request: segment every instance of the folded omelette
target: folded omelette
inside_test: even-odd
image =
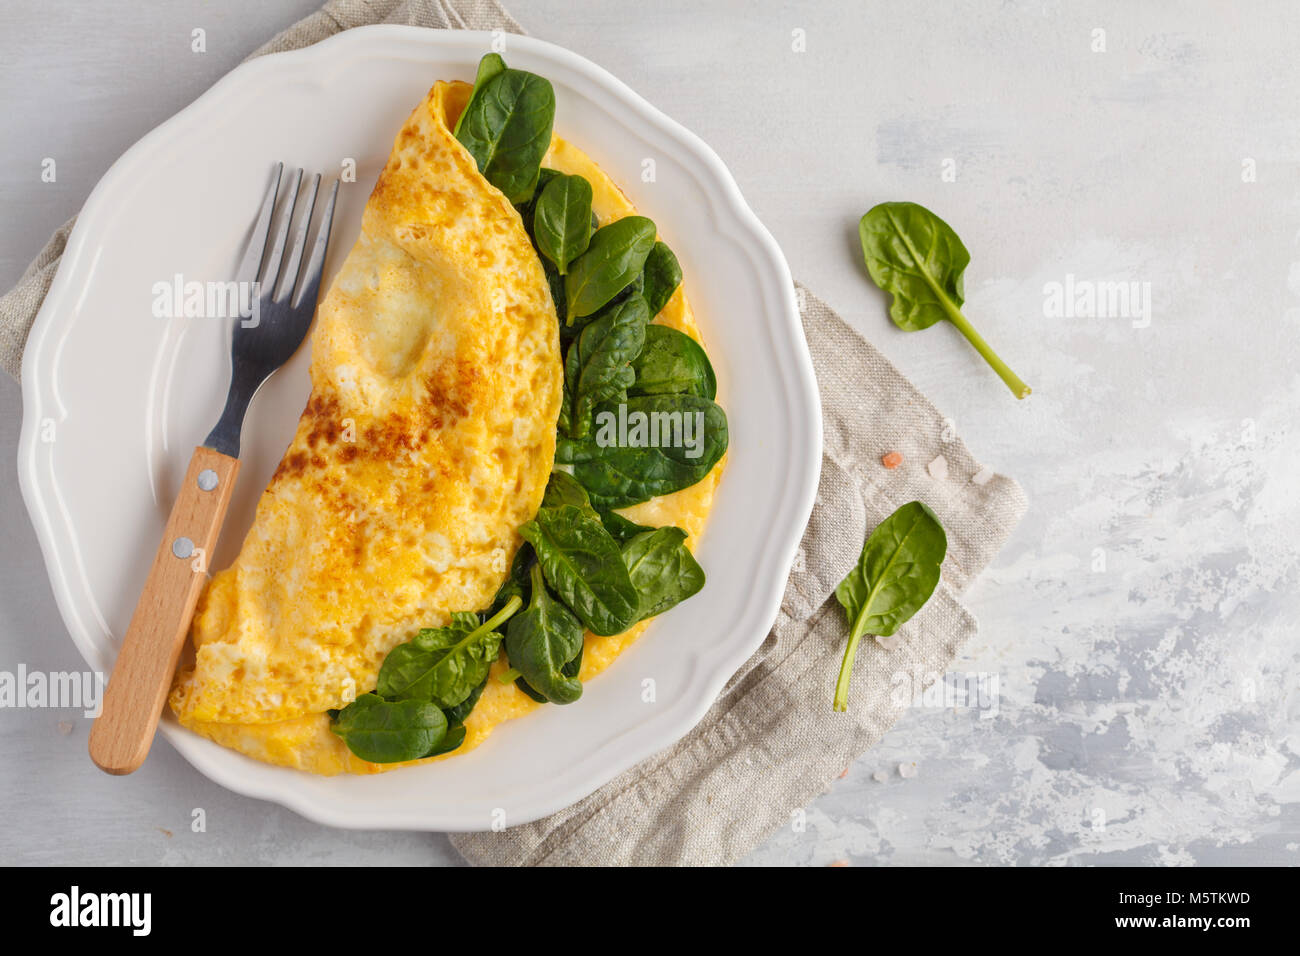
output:
[[[468,83],[437,83],[404,124],[364,211],[361,234],[318,309],[312,334],[311,395],[290,446],[258,505],[254,522],[233,565],[212,577],[200,600],[191,630],[193,661],[182,665],[170,695],[170,705],[184,727],[257,759],[321,774],[378,772],[409,764],[374,764],[357,757],[330,729],[330,713],[372,689],[387,653],[423,628],[445,625],[453,611],[489,606],[521,542],[517,529],[536,514],[552,467],[564,379],[557,318],[544,271],[515,207],[483,177],[452,131],[472,89]],[[703,529],[722,463],[692,487],[622,510],[632,520],[651,525],[675,524],[693,538]],[[593,211],[602,225],[636,211],[610,179],[584,154],[555,135],[543,165],[585,177],[593,187]],[[494,726],[538,706],[513,683],[491,679],[468,719],[461,754],[482,742]],[[645,628],[644,621],[622,635],[587,636],[580,678],[597,674]],[[699,339],[689,305],[680,287],[656,320]],[[493,678],[508,667],[498,660]]]

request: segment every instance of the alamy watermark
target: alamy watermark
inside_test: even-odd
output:
[[[261,282],[186,280],[182,273],[176,273],[171,280],[160,280],[152,285],[152,315],[157,318],[211,318],[222,319],[239,318],[243,328],[256,328],[260,323]]]
[[[57,893],[51,896],[49,922],[52,927],[61,928],[92,927],[116,927],[131,929],[133,936],[148,936],[151,931],[151,892],[83,892],[78,885],[72,885],[67,893]]]
[[[999,677],[998,673],[980,672],[954,673],[941,674],[937,672],[914,673],[899,670],[892,675],[891,698],[895,705],[902,707],[910,706],[941,709],[963,708],[977,710],[981,719],[993,719],[999,715]]]
[[[625,403],[619,403],[617,413],[607,410],[596,413],[594,420],[596,428],[595,441],[598,447],[651,448],[682,448],[687,459],[699,459],[704,453],[705,412],[661,411],[629,411]]]
[[[15,671],[0,670],[0,709],[82,709],[86,718],[96,718],[100,715],[104,680],[103,674],[98,672],[55,672],[29,671],[25,664],[20,663]]]
[[[1152,315],[1151,283],[1134,281],[1100,281],[1079,279],[1072,273],[1067,273],[1064,282],[1050,281],[1043,286],[1043,315],[1048,318],[1129,318],[1133,328],[1140,329],[1150,327]]]

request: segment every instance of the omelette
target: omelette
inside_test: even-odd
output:
[[[405,122],[365,209],[360,235],[318,308],[311,336],[311,393],[291,444],[257,506],[255,519],[232,566],[213,575],[200,598],[190,632],[193,653],[181,664],[169,701],[182,726],[255,759],[319,774],[372,773],[455,756],[482,744],[496,725],[540,707],[507,678],[505,657],[496,662],[478,703],[465,720],[466,740],[450,754],[402,763],[373,763],[356,756],[330,728],[331,713],[373,689],[386,654],[424,628],[447,625],[453,612],[489,606],[522,542],[518,528],[536,515],[553,466],[564,376],[557,315],[545,274],[515,206],[484,178],[452,131],[473,90],[470,84],[438,82]],[[619,511],[636,523],[684,529],[690,547],[702,531],[724,463],[720,461],[704,479],[689,487]],[[630,201],[597,165],[573,145],[554,134],[542,165],[586,178],[593,188],[592,210],[601,225],[636,213]],[[579,677],[585,682],[607,667],[648,625],[646,620],[613,637],[587,633]],[[701,339],[689,304],[680,285],[654,321]]]

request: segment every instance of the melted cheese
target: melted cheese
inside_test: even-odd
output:
[[[472,89],[467,83],[438,84],[404,127],[367,208],[361,237],[319,309],[313,336],[313,394],[292,445],[258,508],[257,519],[233,567],[216,575],[205,592],[192,631],[197,665],[180,673],[171,700],[183,725],[261,761],[322,774],[381,772],[408,764],[373,764],[358,758],[330,731],[327,711],[373,689],[384,655],[420,627],[444,624],[451,611],[488,605],[519,542],[516,528],[535,514],[552,464],[561,385],[557,322],[539,263],[513,207],[478,175],[472,159],[449,134]],[[691,545],[702,530],[725,462],[720,462],[701,483],[622,511],[640,524],[681,526]],[[508,667],[501,659],[466,724],[466,742],[445,760],[480,745],[497,725],[540,706],[500,676]],[[543,165],[587,178],[593,188],[593,210],[602,224],[636,213],[632,203],[589,157],[556,135]],[[587,635],[581,678],[591,680],[647,628],[644,621],[620,636]],[[700,339],[690,304],[680,287],[656,320]],[[344,443],[340,434],[348,417],[356,430],[355,443]]]

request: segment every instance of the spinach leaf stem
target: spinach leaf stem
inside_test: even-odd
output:
[[[948,318],[952,323],[994,370],[1018,399],[1023,399],[1031,393],[1031,388],[1015,374],[980,335],[962,313],[945,297],[941,297],[940,302]]]
[[[849,687],[857,649],[862,633],[856,629],[849,638],[836,683],[833,701],[833,709],[837,712],[845,712],[847,708]]]

